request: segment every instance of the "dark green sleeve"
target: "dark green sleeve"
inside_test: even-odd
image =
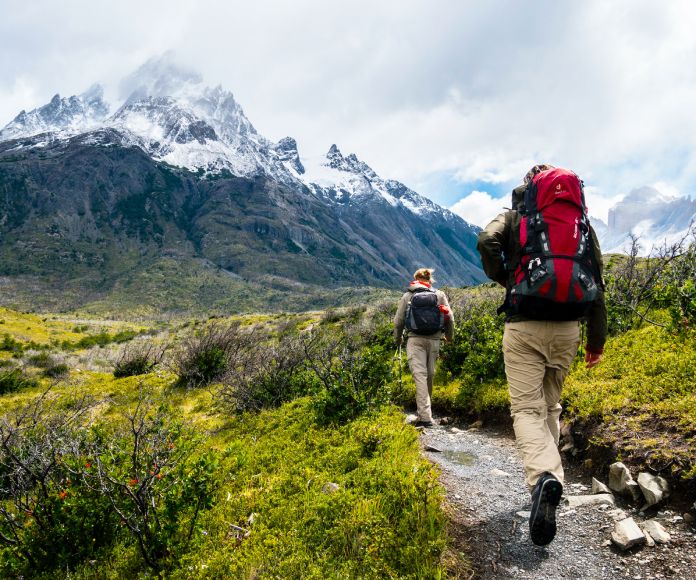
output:
[[[597,237],[593,229],[590,227],[590,234],[592,246],[598,264],[600,280],[600,290],[599,297],[593,302],[587,315],[587,350],[596,353],[601,353],[605,344],[608,331],[607,313],[604,290],[604,285],[601,279],[603,275],[603,261],[601,251]]]
[[[510,229],[510,212],[505,212],[500,214],[492,221],[479,233],[477,247],[481,257],[484,271],[489,278],[504,286],[507,284],[507,273],[505,267],[503,254],[507,246]]]

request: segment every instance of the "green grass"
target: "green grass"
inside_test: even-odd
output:
[[[280,577],[285,578],[443,578],[449,569],[469,570],[469,564],[459,553],[452,562],[437,468],[422,458],[416,430],[405,424],[401,410],[389,405],[370,415],[342,423],[321,421],[313,397],[303,397],[278,408],[257,413],[231,414],[219,408],[211,390],[177,388],[175,375],[161,367],[149,375],[122,378],[71,366],[69,377],[57,381],[40,375],[43,353],[31,357],[36,382],[0,397],[3,415],[11,415],[52,386],[50,408],[58,412],[71,408],[75,400],[85,395],[99,402],[89,413],[89,421],[109,428],[123,421],[123,412],[134,408],[144,390],[156,401],[165,401],[176,419],[187,423],[200,440],[194,457],[213,456],[213,502],[200,513],[189,542],[177,542],[163,559],[162,574],[171,578],[223,577],[246,578]],[[69,570],[72,578],[108,578],[141,577],[152,573],[145,564],[133,538],[124,527],[115,532],[115,541],[90,555],[91,563],[84,562]],[[32,326],[31,332],[19,338],[50,337],[50,329],[59,329],[63,340],[74,342],[99,326],[97,322],[54,321],[5,310],[2,317],[13,322],[10,330],[15,337],[22,326]],[[326,326],[320,313],[296,315],[252,315],[238,318],[244,324],[261,324],[279,331],[295,332],[313,325]],[[65,571],[21,569],[21,558],[13,549],[0,547],[0,569],[11,576],[21,574],[48,578],[62,576]],[[68,510],[80,505],[80,487],[67,485],[54,502]],[[176,341],[205,322],[171,323],[170,337]],[[339,319],[354,319],[356,312],[350,308],[336,313]],[[178,526],[184,529],[190,514]]]

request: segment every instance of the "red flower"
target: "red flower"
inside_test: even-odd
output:
[[[85,464],[86,469],[90,469],[91,468],[91,464],[88,460]]]
[[[131,486],[134,486],[138,484],[139,482],[140,481],[136,478],[132,478],[134,479],[129,480],[128,484]]]
[[[60,500],[65,500],[68,494],[67,491],[63,490],[64,491],[59,492],[58,496]]]

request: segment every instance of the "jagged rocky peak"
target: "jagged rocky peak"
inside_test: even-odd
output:
[[[122,127],[152,140],[173,142],[183,144],[195,141],[203,145],[209,140],[217,142],[218,138],[214,128],[181,106],[174,98],[166,96],[158,97],[150,96],[126,103],[114,116],[112,120],[117,127]]]
[[[305,169],[300,160],[298,152],[296,140],[291,137],[284,137],[273,146],[273,150],[276,152],[279,161],[283,162],[290,166],[296,172],[300,175],[305,174]]]
[[[40,107],[27,112],[23,110],[7,125],[0,132],[0,140],[32,136],[43,132],[64,130],[70,132],[80,132],[101,122],[109,114],[109,105],[104,101],[103,88],[99,85],[94,85],[82,94],[68,97],[62,97],[58,94],[54,95],[50,102]]]
[[[377,175],[371,167],[364,162],[359,160],[353,152],[345,158],[334,143],[330,148],[326,155],[328,162],[328,166],[339,170],[357,174],[361,174],[371,179],[377,178]]]

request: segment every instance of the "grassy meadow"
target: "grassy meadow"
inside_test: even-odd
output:
[[[391,334],[395,300],[321,311],[131,322],[0,309],[0,573],[1,577],[77,578],[169,577],[174,578],[426,578],[467,577],[471,569],[466,557],[449,545],[445,502],[436,467],[422,458],[416,430],[404,422],[403,408],[414,406],[414,387],[404,359],[397,358]],[[610,333],[602,363],[588,371],[579,352],[563,392],[564,419],[579,436],[580,456],[617,460],[664,475],[688,494],[696,480],[696,294],[692,260],[666,262],[659,276],[650,275],[650,264],[614,261],[606,278]],[[457,320],[455,339],[443,347],[433,399],[435,410],[462,422],[477,418],[506,421],[509,406],[501,348],[503,321],[494,311],[502,298],[501,289],[486,284],[475,288],[447,289]]]

